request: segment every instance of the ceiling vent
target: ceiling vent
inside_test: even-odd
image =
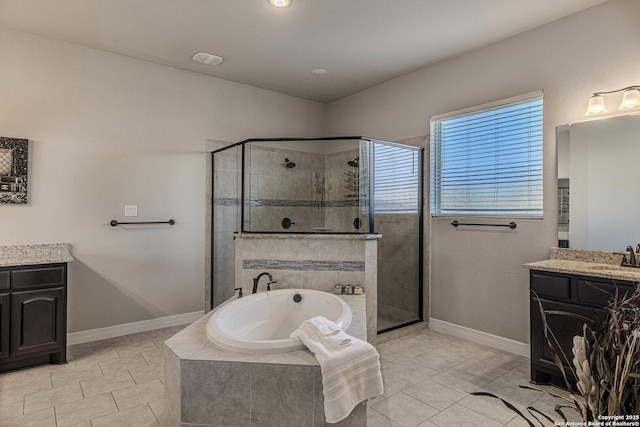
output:
[[[204,52],[197,52],[192,58],[194,61],[202,63],[207,65],[216,66],[223,62],[223,58],[219,56]]]

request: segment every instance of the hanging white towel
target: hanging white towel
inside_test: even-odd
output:
[[[322,375],[325,419],[329,423],[336,423],[346,418],[357,405],[366,400],[383,393],[383,383],[380,371],[379,356],[375,348],[370,344],[357,338],[349,336],[342,331],[332,337],[326,337],[318,332],[316,328],[305,321],[300,327],[291,334],[291,338],[299,338],[316,357],[320,365]],[[340,339],[343,335],[350,338],[350,343],[339,347],[329,339],[335,338]]]

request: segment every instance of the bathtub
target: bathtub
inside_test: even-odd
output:
[[[290,352],[305,348],[299,339],[291,339],[290,335],[304,320],[321,315],[333,321],[343,329],[348,327],[352,318],[351,309],[342,299],[328,292],[303,289],[282,289],[257,293],[230,301],[216,310],[207,323],[206,330],[208,338],[216,344],[225,349],[243,353],[265,354]],[[299,302],[293,301],[299,297]]]

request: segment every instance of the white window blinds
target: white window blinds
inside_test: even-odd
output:
[[[420,151],[378,143],[374,143],[374,213],[418,213],[419,203],[420,192],[419,188],[420,172]]]
[[[543,213],[543,199],[542,195],[543,181],[543,101],[541,92],[527,95],[479,107],[475,109],[433,117],[431,121],[431,215],[436,216],[472,216],[541,217]]]

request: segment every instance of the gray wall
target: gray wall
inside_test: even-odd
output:
[[[448,219],[434,219],[431,223],[431,317],[523,342],[528,342],[528,277],[522,263],[548,258],[549,247],[556,245],[557,202],[555,126],[569,122],[583,121],[587,101],[592,92],[611,90],[637,83],[640,66],[640,29],[637,18],[640,14],[640,2],[633,0],[614,0],[495,44],[411,73],[328,105],[328,128],[335,134],[364,134],[391,141],[429,133],[429,118],[434,115],[542,89],[544,93],[544,220],[518,220],[518,229],[512,232],[478,229],[455,230]]]
[[[326,106],[273,92],[58,41],[0,28],[0,135],[31,139],[29,166],[30,172],[29,205],[0,207],[0,245],[70,242],[76,261],[69,265],[69,332],[74,332],[202,310],[205,285],[205,140],[239,141],[250,137],[309,136],[321,134]],[[140,220],[177,220],[176,226],[128,228],[108,226],[111,219],[123,220],[124,204],[138,204]]]

